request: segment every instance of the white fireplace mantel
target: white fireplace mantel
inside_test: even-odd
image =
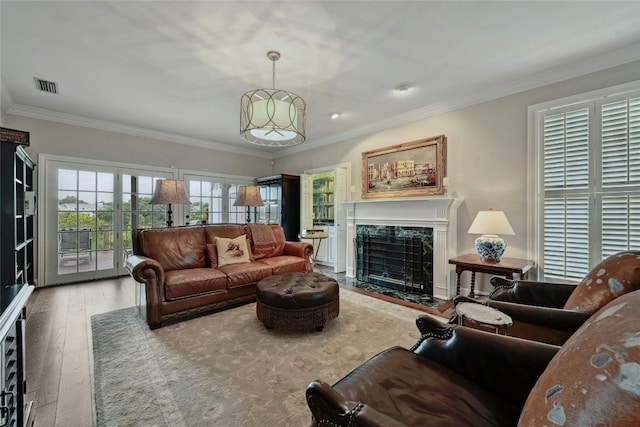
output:
[[[346,202],[342,203],[346,212],[347,238],[347,254],[346,277],[356,277],[355,252],[356,225],[378,225],[423,227],[432,228],[434,241],[433,260],[433,283],[434,297],[442,299],[451,299],[455,293],[455,284],[451,274],[448,260],[457,254],[457,209],[461,202],[461,199],[434,197],[427,198],[376,199]]]

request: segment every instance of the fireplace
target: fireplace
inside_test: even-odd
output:
[[[356,229],[356,266],[358,280],[411,293],[433,296],[433,228],[393,226],[358,225]]]
[[[357,278],[360,266],[358,258],[357,243],[358,238],[357,233],[358,227],[364,225],[379,227],[383,226],[398,227],[411,230],[415,228],[427,230],[431,240],[427,245],[431,250],[431,258],[423,255],[424,264],[428,267],[425,292],[432,292],[433,298],[450,299],[455,295],[455,276],[447,260],[457,255],[457,235],[456,231],[457,217],[457,210],[462,200],[443,197],[430,197],[428,198],[407,198],[364,200],[347,202],[343,203],[346,215],[347,241],[346,276],[350,278]],[[417,292],[415,283],[419,282],[413,272],[411,277],[393,277],[389,286],[404,286],[411,283],[410,288]],[[389,272],[381,271],[373,276],[391,276]]]

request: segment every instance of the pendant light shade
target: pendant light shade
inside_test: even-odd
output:
[[[279,147],[296,145],[302,143],[306,139],[305,132],[306,104],[302,98],[295,94],[283,90],[275,89],[275,63],[280,57],[279,52],[271,51],[266,54],[273,63],[273,89],[258,89],[247,92],[241,97],[240,131],[241,137],[248,142],[258,145]]]

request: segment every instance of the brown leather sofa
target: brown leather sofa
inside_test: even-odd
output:
[[[430,317],[422,316],[416,320],[422,336],[410,350],[398,347],[388,349],[368,360],[332,386],[320,381],[313,381],[306,389],[306,399],[313,416],[312,426],[364,426],[368,427],[447,426],[597,426],[640,426],[640,353],[638,315],[640,311],[640,291],[635,291],[617,298],[595,313],[560,347],[549,344],[491,333],[461,326],[442,324]]]
[[[256,296],[256,284],[262,279],[271,275],[297,271],[304,272],[313,271],[309,259],[313,251],[312,245],[305,242],[286,242],[282,227],[275,225],[210,224],[182,227],[134,230],[132,237],[133,254],[127,258],[125,266],[137,284],[136,303],[151,329],[161,326],[162,322],[194,314],[253,301]],[[248,252],[246,262],[222,265],[215,245],[223,239],[246,239]],[[262,245],[256,245],[255,230],[269,231],[273,241],[270,246],[261,240]],[[240,254],[245,255],[243,246]]]

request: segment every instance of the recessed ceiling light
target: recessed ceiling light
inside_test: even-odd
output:
[[[330,118],[333,120],[338,119],[341,115],[340,113],[336,112],[330,114]]]
[[[406,92],[413,88],[413,85],[410,83],[402,83],[398,85],[393,89],[397,92]]]

